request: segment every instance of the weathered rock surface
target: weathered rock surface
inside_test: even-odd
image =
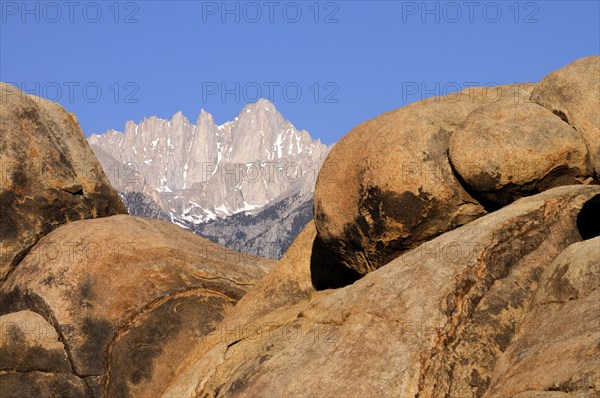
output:
[[[39,314],[29,311],[21,311],[0,316],[0,324],[2,335],[0,342],[0,371],[13,370],[23,372],[35,371],[50,372],[69,372],[71,368],[65,349],[53,327]]]
[[[600,192],[600,187],[580,185],[556,188],[523,199],[419,246],[345,288],[312,293],[310,297],[276,308],[266,315],[251,308],[268,307],[259,303],[249,304],[252,294],[224,320],[224,330],[210,334],[182,363],[164,397],[202,396],[357,397],[536,397],[555,398],[559,392],[599,394],[598,373],[591,360],[600,354],[597,343],[598,329],[592,327],[596,314],[598,289],[592,269],[598,260],[597,239],[579,243],[578,216],[583,205]],[[554,349],[564,352],[569,372],[561,373],[560,357],[553,354]],[[240,330],[235,324],[249,325],[250,318],[242,316],[244,305],[254,317],[250,328]],[[521,377],[515,365],[527,370],[528,382],[512,382]],[[561,290],[567,284],[555,282],[566,277],[573,288],[566,293]],[[586,216],[600,217],[600,207],[596,206]],[[255,299],[262,301],[266,297],[260,293]],[[302,239],[311,239],[308,229]],[[543,305],[557,306],[553,308],[541,309]]]
[[[381,266],[405,251],[440,234],[478,218],[485,213],[483,207],[467,193],[456,179],[448,159],[448,142],[453,131],[475,109],[490,103],[524,101],[531,91],[531,84],[490,88],[472,88],[449,96],[430,98],[384,114],[357,126],[333,147],[322,167],[316,184],[314,200],[314,215],[318,232],[325,245],[338,255],[348,267],[364,275]]]
[[[93,393],[82,379],[70,374],[63,373],[59,374],[50,374],[38,371],[26,373],[5,373],[0,376],[0,396],[8,398],[41,397],[82,398],[94,397]]]
[[[429,98],[379,116],[356,127],[334,146],[321,169],[315,190],[314,215],[319,236],[325,245],[337,255],[346,266],[364,275],[390,261],[401,253],[437,236],[523,197],[557,186],[594,182],[594,158],[596,152],[600,153],[600,132],[598,118],[600,83],[597,57],[580,60],[546,77],[539,87],[535,84],[472,88],[443,97]]]
[[[67,112],[58,104],[26,94],[6,84],[0,82],[0,284],[40,237],[62,224],[76,220],[114,215],[127,212],[118,196],[111,186],[88,144],[74,115]]]
[[[449,156],[451,164],[476,198],[493,209],[506,205],[521,197],[528,196],[556,186],[568,185],[581,183],[592,175],[587,148],[581,134],[547,109],[534,103],[494,103],[474,110],[452,135],[449,142]]]
[[[169,223],[127,216],[114,216],[95,220],[87,220],[70,223],[42,238],[0,288],[0,311],[7,312],[29,310],[41,314],[56,330],[69,355],[74,375],[85,379],[96,395],[106,392],[110,396],[154,396],[153,392],[173,376],[173,365],[179,362],[191,344],[213,330],[228,309],[271,268],[269,261],[227,250]]]
[[[276,264],[273,269],[252,288],[236,305],[226,318],[234,321],[236,327],[244,325],[251,325],[253,321],[269,313],[292,306],[311,297],[318,290],[341,287],[356,281],[360,276],[336,262],[334,255],[319,241],[312,219],[301,232],[285,254]],[[223,329],[227,330],[228,322],[226,319],[223,323]]]
[[[547,75],[537,86],[531,94],[531,100],[545,107],[559,116],[581,133],[588,147],[591,162],[594,168],[597,178],[600,180],[600,55],[579,59],[564,67]]]
[[[600,237],[585,241],[574,243],[562,252],[544,272],[543,281],[535,296],[533,305],[523,321],[522,332],[517,335],[509,348],[500,356],[491,378],[489,397],[509,397],[524,391],[556,391],[565,393],[578,392],[583,397],[600,393],[600,373],[598,367],[600,332]]]
[[[54,328],[40,315],[30,311],[21,311],[0,316],[0,397],[29,397],[60,396],[76,396],[80,397],[91,396],[91,392],[83,380],[73,375],[67,354]]]

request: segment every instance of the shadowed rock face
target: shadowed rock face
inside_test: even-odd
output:
[[[56,331],[68,354],[73,375],[84,380],[96,395],[107,391],[110,396],[153,396],[151,392],[173,376],[173,363],[179,363],[189,346],[214,329],[224,314],[270,267],[269,261],[231,251],[207,241],[170,223],[124,216],[114,216],[100,219],[79,221],[67,224],[41,239],[0,288],[0,314],[28,310],[40,314]]]
[[[0,341],[0,370],[24,372],[36,371],[65,373],[70,371],[71,367],[63,345],[52,325],[47,322],[41,315],[30,311],[21,311],[0,316],[0,323],[2,334]]]
[[[0,316],[0,397],[39,397],[54,396],[79,397],[91,397],[92,392],[85,383],[83,379],[72,374],[71,366],[64,347],[54,327],[39,314],[29,311],[21,311]]]
[[[600,187],[579,185],[557,188],[523,199],[419,246],[345,288],[318,292],[308,290],[309,297],[298,296],[284,305],[268,305],[262,292],[269,286],[275,292],[285,292],[284,285],[306,280],[306,269],[313,254],[310,249],[303,252],[295,272],[284,274],[285,258],[274,268],[280,279],[265,279],[235,307],[221,325],[228,333],[212,333],[192,351],[163,396],[192,397],[243,397],[266,396],[289,397],[494,397],[555,397],[545,392],[598,393],[600,373],[594,363],[600,353],[598,345],[598,260],[600,237],[582,242],[576,219],[584,205],[600,192]],[[309,225],[292,247],[313,239]],[[565,364],[555,363],[564,357]]]
[[[37,397],[91,398],[95,396],[82,379],[67,373],[51,374],[40,372],[18,373],[6,373],[0,376],[0,396],[8,398]]]
[[[126,212],[125,208],[104,174],[85,138],[74,115],[68,113],[58,104],[26,94],[7,84],[0,83],[0,284],[38,240],[38,239],[64,223],[77,220],[108,216]]]
[[[215,329],[226,310],[236,302],[217,293],[198,291],[187,294],[175,295],[135,319],[110,348],[109,368],[107,373],[110,378],[107,385],[107,394],[114,397],[135,396],[143,396],[151,392],[148,385],[155,386],[173,377],[173,365],[178,363],[187,351],[184,347],[199,341],[207,334]]]

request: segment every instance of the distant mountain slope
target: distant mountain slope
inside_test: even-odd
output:
[[[169,215],[148,195],[141,192],[119,192],[119,196],[127,208],[130,215],[151,218],[166,221],[171,221]]]
[[[124,133],[111,130],[103,134],[90,136],[88,140],[111,182],[120,193],[131,214],[162,219],[166,217],[176,224],[192,230],[212,240],[241,251],[271,257],[279,257],[299,231],[293,224],[309,220],[312,213],[305,211],[311,202],[318,170],[330,149],[318,140],[313,140],[306,131],[297,129],[279,113],[273,104],[262,99],[255,103],[246,105],[235,119],[220,125],[215,124],[212,116],[202,109],[195,125],[191,124],[180,111],[169,120],[150,117],[137,124],[131,121],[126,124]]]
[[[295,238],[312,218],[313,204],[312,200],[299,195],[293,195],[282,199],[276,203],[270,204],[254,214],[239,213],[223,219],[214,220],[204,224],[200,224],[190,228],[196,233],[214,242],[226,247],[246,253],[269,258],[280,258],[285,252]]]

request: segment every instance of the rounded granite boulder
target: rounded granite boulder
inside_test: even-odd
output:
[[[45,99],[26,94],[8,84],[0,83],[0,284],[39,239],[60,225],[72,221],[127,213],[126,209],[108,180],[87,142],[75,116],[57,104]]]
[[[450,138],[449,149],[450,162],[471,193],[490,211],[513,202],[521,197],[532,195],[553,187],[580,183],[592,174],[586,146],[581,134],[548,110],[534,103],[498,103],[485,106],[471,113]]]
[[[568,65],[549,74],[538,84],[531,94],[531,100],[541,105],[559,116],[581,133],[587,145],[596,178],[600,179],[600,56],[593,56],[576,60]]]
[[[490,103],[507,103],[523,101],[531,91],[531,84],[493,87],[472,88],[448,96],[430,98],[381,115],[356,127],[335,144],[322,167],[317,180],[314,197],[314,216],[319,237],[328,248],[338,255],[344,265],[363,275],[380,267],[401,253],[440,234],[471,221],[486,213],[484,208],[465,191],[455,176],[448,159],[448,142],[453,131],[475,109]]]
[[[151,396],[154,389],[170,377],[173,367],[185,354],[190,342],[196,341],[214,329],[227,309],[233,306],[270,268],[271,261],[239,253],[223,248],[171,223],[122,215],[72,222],[57,229],[41,239],[0,288],[0,314],[21,311],[32,311],[42,315],[54,327],[66,349],[74,375],[85,380],[96,396]]]

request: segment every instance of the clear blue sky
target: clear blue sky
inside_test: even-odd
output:
[[[194,123],[202,107],[214,115],[219,124],[236,116],[247,100],[253,100],[259,94],[274,101],[281,113],[299,128],[303,128],[330,145],[362,121],[427,96],[476,82],[482,85],[534,81],[579,57],[600,54],[599,1],[473,1],[428,2],[386,1],[288,2],[124,1],[73,2],[1,1],[0,80],[23,85],[30,91],[55,99],[77,115],[86,135],[111,128],[122,130],[126,120],[138,121],[153,114],[167,119],[180,110]],[[224,87],[229,92],[224,98],[220,95]]]

